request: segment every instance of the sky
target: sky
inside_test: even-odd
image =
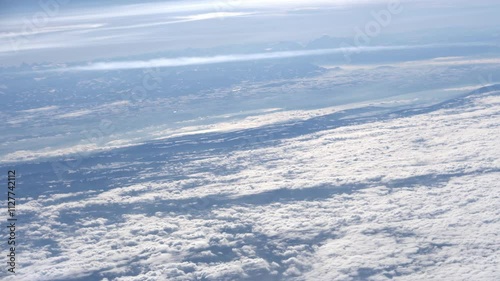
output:
[[[500,8],[498,1],[486,0],[477,1],[427,0],[410,1],[366,0],[332,0],[292,1],[276,0],[268,1],[256,0],[252,1],[234,0],[141,2],[137,1],[110,1],[106,2],[61,0],[33,1],[4,1],[0,2],[0,65],[17,65],[21,63],[57,62],[62,63],[93,60],[104,60],[119,56],[135,56],[154,52],[239,44],[257,44],[265,42],[291,41],[305,43],[324,35],[346,38],[354,38],[359,30],[363,30],[392,5],[394,11],[390,11],[390,18],[386,24],[383,19],[377,36],[409,36],[410,32],[432,30],[438,26],[450,35],[481,30],[495,34],[498,21],[496,16]],[[482,16],[480,22],[474,20],[478,15]],[[231,55],[226,52],[218,55]]]

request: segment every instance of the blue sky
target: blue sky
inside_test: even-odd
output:
[[[145,53],[188,48],[203,48],[223,45],[286,41],[307,42],[324,35],[336,37],[351,38],[355,36],[357,28],[363,29],[380,11],[386,10],[391,1],[374,0],[334,1],[317,0],[307,1],[298,0],[290,1],[279,0],[265,1],[222,0],[204,1],[155,1],[151,2],[119,1],[102,3],[94,1],[54,1],[31,1],[19,3],[15,1],[1,1],[0,38],[0,58],[3,65],[18,64],[24,62],[67,62],[110,58],[114,56],[140,55]],[[498,35],[498,21],[496,16],[500,8],[498,1],[485,0],[477,1],[443,1],[421,0],[417,1],[392,1],[399,5],[401,12],[392,15],[390,23],[381,30],[380,36],[394,35],[395,39],[401,34],[407,36],[412,32],[433,31],[437,25],[440,30],[446,29],[450,36],[462,33],[473,34],[476,30]],[[482,21],[477,21],[479,15]]]

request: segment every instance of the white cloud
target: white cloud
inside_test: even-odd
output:
[[[423,49],[448,46],[461,46],[470,44],[431,44],[427,45],[408,45],[386,46],[369,46],[351,47],[327,49],[310,50],[290,51],[245,54],[223,55],[208,57],[189,57],[167,58],[162,58],[144,61],[139,60],[133,61],[126,61],[106,62],[94,63],[84,66],[79,66],[53,70],[51,71],[89,71],[108,70],[135,69],[159,67],[172,67],[196,65],[216,64],[225,63],[263,60],[289,58],[297,57],[312,56],[335,54],[343,54],[355,52],[372,52],[388,50],[400,50]],[[440,65],[445,64],[456,64],[456,62],[442,62],[440,61],[436,63]],[[488,63],[495,63],[499,60],[488,60]],[[467,63],[473,63],[469,59]]]
[[[117,159],[115,165],[94,167],[100,174],[118,169],[142,180],[133,186],[124,184],[106,189],[41,196],[20,205],[20,209],[31,221],[24,221],[25,249],[19,254],[25,257],[18,277],[24,280],[61,279],[100,272],[120,276],[117,280],[191,280],[203,277],[209,280],[232,280],[258,277],[280,280],[386,280],[393,276],[403,280],[442,279],[495,279],[497,265],[499,190],[497,184],[500,172],[500,149],[497,141],[500,119],[497,96],[487,95],[466,100],[463,104],[423,114],[350,125],[281,140],[271,146],[259,145],[234,151],[213,152],[173,155],[184,159],[176,165],[183,179],[176,179],[167,172],[171,163],[159,160],[151,167],[145,159],[124,167]],[[49,248],[34,244],[39,238],[54,241],[54,246]],[[87,168],[80,173],[92,173]]]
[[[24,31],[26,32],[6,32],[0,34],[0,39],[8,38],[11,39],[15,37],[21,37],[30,36],[49,33],[70,31],[83,30],[95,29],[104,26],[104,24],[77,24],[73,25],[50,26]]]
[[[257,0],[248,1],[234,0],[220,1],[177,1],[142,3],[138,4],[112,5],[105,7],[100,6],[95,8],[90,7],[88,8],[68,10],[72,6],[66,5],[61,6],[66,9],[60,9],[61,12],[50,18],[52,22],[86,22],[107,19],[157,15],[169,15],[182,13],[205,12],[235,12],[243,10],[247,10],[286,9],[293,9],[301,7],[334,7],[350,5],[361,5],[371,3],[384,3],[387,1],[381,0],[356,0],[352,1],[346,0],[337,0],[333,1],[323,0],[273,0],[271,1]],[[22,20],[12,16],[4,19],[0,22],[6,26]]]
[[[195,15],[180,16],[177,18],[189,21],[205,20],[222,18],[231,17],[236,17],[252,15],[254,13],[233,12],[212,12],[214,13],[194,14]]]
[[[56,110],[60,107],[56,106],[44,106],[46,107],[35,108],[31,109],[23,110],[20,112],[27,113],[34,113],[50,111]]]

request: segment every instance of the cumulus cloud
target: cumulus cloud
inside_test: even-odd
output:
[[[203,278],[209,280],[262,279],[277,280],[382,280],[397,277],[414,280],[437,278],[492,280],[496,278],[498,227],[497,215],[499,190],[495,188],[500,174],[500,149],[496,139],[500,119],[498,94],[487,93],[423,114],[411,114],[326,129],[279,140],[271,137],[235,150],[201,149],[155,158],[158,152],[173,149],[169,140],[160,145],[142,160],[128,162],[123,159],[110,159],[105,163],[83,167],[78,171],[89,177],[105,174],[116,181],[107,189],[97,186],[90,190],[74,192],[67,188],[62,194],[44,195],[29,200],[19,208],[32,219],[25,224],[25,247],[21,253],[27,257],[19,276],[27,280],[58,279],[95,274],[113,280],[192,280]],[[230,141],[215,137],[213,143]],[[47,240],[54,244],[50,248],[44,247]],[[117,177],[115,173],[127,173],[127,177]],[[126,180],[137,182],[127,186]]]

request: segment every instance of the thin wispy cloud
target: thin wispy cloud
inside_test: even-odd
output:
[[[66,47],[76,45],[68,43],[69,39],[73,44],[75,40],[70,37],[75,34],[92,34],[90,38],[82,36],[78,39],[80,46],[91,45],[96,41],[95,38],[101,38],[104,36],[95,36],[96,32],[105,32],[123,30],[142,29],[191,22],[208,20],[223,19],[254,15],[257,13],[243,12],[215,12],[213,13],[207,13],[179,16],[173,17],[166,21],[153,21],[135,24],[120,24],[120,25],[109,23],[105,24],[101,23],[89,24],[73,24],[71,25],[63,24],[32,29],[28,29],[21,32],[0,32],[0,40],[5,39],[7,44],[0,45],[0,53],[5,52],[16,52],[30,50]],[[35,37],[42,34],[50,35],[43,38]],[[111,32],[109,38],[114,37]],[[123,34],[114,36],[125,36]]]
[[[22,62],[61,60],[63,52],[66,62],[101,59],[112,59],[112,55],[124,56],[138,55],[166,50],[181,50],[187,48],[210,48],[218,46],[232,46],[236,43],[259,44],[265,40],[293,42],[304,42],[311,41],[325,34],[338,38],[347,38],[345,42],[352,42],[354,28],[363,28],[366,23],[356,18],[347,18],[342,10],[346,8],[352,8],[367,16],[387,6],[386,0],[306,0],[200,1],[189,1],[176,1],[117,4],[104,4],[90,3],[79,5],[68,4],[60,5],[57,10],[48,16],[45,23],[41,25],[27,24],[25,20],[32,21],[35,13],[44,13],[42,7],[36,7],[28,11],[19,10],[0,19],[0,55],[9,55],[9,59],[1,60],[3,64],[17,64]],[[104,47],[130,44],[129,48],[119,48],[119,53],[106,53],[110,49]],[[310,54],[295,53],[284,56],[305,56]],[[229,58],[229,60],[249,60],[254,58]],[[411,4],[407,1],[401,1],[409,9]],[[404,24],[398,23],[397,28],[404,29]],[[201,60],[201,63],[219,63],[215,62]],[[416,2],[429,2],[433,0],[420,0]],[[170,62],[160,61],[168,67]],[[323,48],[337,47],[334,44]],[[221,19],[228,20],[221,25]],[[404,19],[394,17],[394,21]],[[111,38],[106,41],[100,38]]]
[[[373,46],[351,47],[311,50],[288,51],[276,52],[270,52],[247,54],[241,54],[221,55],[206,57],[190,57],[162,58],[147,60],[120,61],[110,62],[99,62],[86,65],[50,70],[48,71],[93,71],[116,70],[137,69],[157,67],[173,67],[201,65],[254,61],[314,56],[341,54],[352,54],[357,53],[396,50],[424,49],[428,48],[460,46],[468,46],[471,44],[428,44],[426,45],[408,45],[386,46]]]
[[[191,21],[206,20],[222,18],[231,17],[246,16],[251,15],[256,13],[236,12],[213,12],[214,13],[193,14],[195,15],[181,16],[177,18],[182,19],[187,21]]]
[[[98,28],[106,25],[97,23],[95,24],[82,24],[70,25],[50,26],[44,27],[31,30],[24,32],[6,32],[0,33],[0,39],[9,38],[28,36],[35,35],[50,33],[61,32],[81,30],[85,30]]]
[[[25,42],[12,40],[10,44],[0,45],[0,54],[10,55],[12,52],[33,51],[67,49],[72,48],[70,49],[92,46],[98,46],[107,45],[111,42],[117,44],[136,39],[141,33],[128,33],[126,34],[114,34],[95,36],[88,38],[80,38],[73,36],[64,39],[67,40],[57,40],[57,38],[52,38],[49,40],[45,40],[29,42],[29,44],[22,44]],[[83,30],[75,31],[76,32],[83,32]]]
[[[229,12],[219,12],[215,13],[210,13],[181,16],[176,17],[172,20],[166,21],[157,21],[138,24],[123,25],[117,26],[108,27],[99,29],[99,31],[122,30],[126,30],[138,28],[144,28],[175,24],[191,22],[198,21],[208,20],[237,17],[254,15],[257,13],[251,13]]]
[[[303,7],[319,7],[332,6],[359,5],[370,3],[385,2],[384,0],[316,0],[272,0],[268,1],[260,0],[244,1],[240,0],[232,1],[217,1],[181,1],[157,2],[134,4],[114,5],[106,7],[88,7],[83,9],[69,10],[70,5],[65,6],[66,10],[51,18],[51,22],[84,21],[86,22],[94,20],[121,18],[140,16],[167,14],[192,13],[227,12],[232,12],[244,10],[260,9],[264,10],[273,9],[291,9]],[[21,21],[22,23],[22,19],[14,15],[0,20],[1,25],[10,24]]]

